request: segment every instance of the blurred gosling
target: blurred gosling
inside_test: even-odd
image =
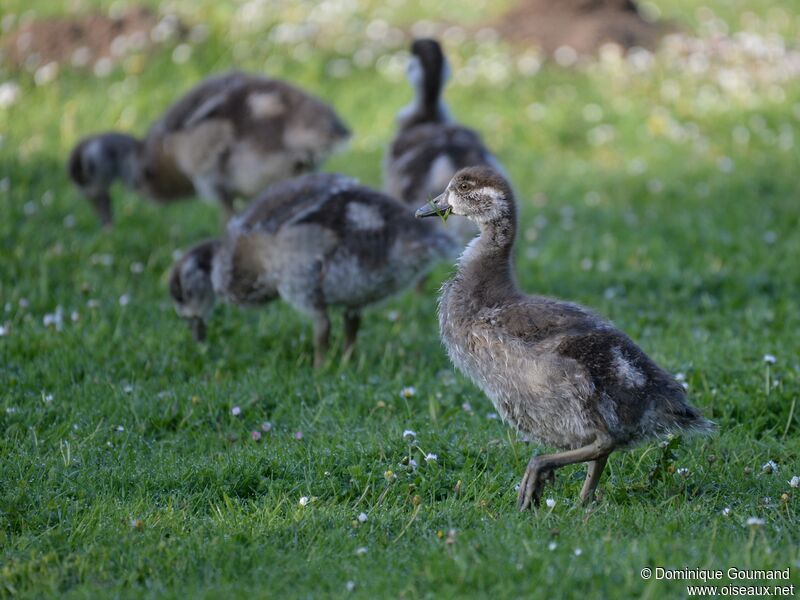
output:
[[[314,325],[314,367],[322,366],[328,349],[330,330],[329,307],[344,309],[344,360],[352,353],[363,309],[400,291],[423,274],[438,261],[456,255],[457,247],[451,238],[431,223],[417,221],[406,206],[345,176],[333,174],[312,174],[272,186],[241,214],[230,220],[224,239],[204,242],[190,249],[173,267],[170,279],[170,292],[179,315],[188,320],[197,340],[204,339],[208,320],[217,296],[235,305],[256,306],[281,298],[299,312],[312,317]]]
[[[205,79],[174,104],[149,130],[143,141],[117,131],[83,138],[73,149],[68,161],[69,176],[91,203],[102,223],[110,227],[113,221],[110,189],[115,180],[158,203],[167,203],[197,195],[206,200],[220,203],[228,218],[233,212],[236,197],[252,198],[269,184],[315,170],[323,160],[348,140],[350,133],[332,107],[289,83],[243,72],[230,72]]]

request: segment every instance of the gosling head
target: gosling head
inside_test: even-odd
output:
[[[68,161],[68,172],[71,179],[91,203],[101,222],[106,228],[113,224],[110,189],[114,181],[119,178],[130,184],[132,178],[133,162],[141,143],[133,137],[117,133],[106,133],[84,138],[73,148]]]
[[[215,303],[215,295],[211,275],[214,254],[219,247],[220,242],[216,240],[209,240],[200,243],[191,248],[174,264],[171,272],[169,284],[170,294],[174,303],[177,314],[186,320],[197,342],[202,342],[206,339],[207,322]]]
[[[479,224],[494,222],[501,218],[511,218],[515,215],[514,198],[510,186],[504,177],[491,168],[480,166],[462,169],[456,173],[443,193],[420,208],[415,213],[418,218],[438,216],[446,219],[450,214],[467,217]]]

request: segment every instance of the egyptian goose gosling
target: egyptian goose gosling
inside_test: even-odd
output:
[[[179,315],[188,319],[198,341],[205,337],[206,323],[217,295],[236,305],[261,305],[279,297],[314,320],[315,367],[322,366],[328,346],[330,329],[329,307],[344,308],[344,358],[349,358],[353,348],[363,308],[391,296],[412,282],[442,258],[455,256],[457,248],[455,242],[431,223],[417,221],[406,206],[347,177],[334,174],[310,174],[269,188],[244,211],[230,220],[223,240],[204,242],[191,249],[174,265],[170,279],[170,292]]]
[[[286,82],[240,72],[230,72],[205,79],[179,100],[151,127],[143,140],[115,132],[90,136],[80,141],[71,152],[68,163],[69,176],[91,202],[103,224],[109,226],[112,222],[110,186],[116,180],[157,202],[165,203],[197,195],[205,199],[220,202],[229,217],[233,212],[233,204],[236,197],[252,198],[269,184],[313,170],[330,154],[349,138],[350,133],[331,106]]]
[[[502,418],[528,437],[563,451],[531,458],[520,485],[518,503],[521,510],[539,502],[545,482],[553,479],[556,468],[588,460],[588,473],[580,496],[583,502],[591,501],[610,452],[670,432],[709,433],[716,427],[687,402],[683,387],[644,353],[625,333],[584,307],[555,299],[526,295],[516,287],[512,263],[512,249],[517,226],[515,199],[506,179],[487,167],[460,170],[448,185],[445,192],[417,211],[417,217],[452,214],[465,216],[477,224],[481,233],[462,254],[455,276],[443,286],[438,310],[442,341],[453,364],[485,392]]]
[[[411,56],[406,73],[415,93],[413,103],[398,113],[398,131],[384,157],[384,190],[414,207],[442,193],[448,183],[459,169],[469,166],[490,166],[502,171],[498,163],[486,147],[477,132],[453,122],[442,99],[442,89],[449,75],[449,66],[439,43],[432,39],[416,39],[411,46]],[[477,234],[477,228],[467,220],[459,218],[448,223],[448,231],[465,244]]]

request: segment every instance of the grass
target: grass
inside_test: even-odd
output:
[[[420,18],[447,20],[459,2],[331,3],[330,34],[315,41],[275,42],[274,24],[304,21],[314,4],[281,2],[244,24],[232,4],[174,2],[185,21],[209,23],[211,35],[182,66],[171,61],[172,47],[128,59],[106,79],[65,67],[54,82],[36,87],[32,75],[0,71],[21,86],[21,100],[0,112],[0,322],[8,331],[0,340],[0,597],[188,597],[685,597],[685,583],[641,579],[642,567],[792,569],[792,583],[799,584],[798,494],[786,482],[800,471],[799,337],[798,147],[800,80],[775,81],[761,64],[740,67],[753,76],[749,95],[726,94],[709,73],[698,75],[660,53],[646,72],[594,63],[569,71],[547,64],[536,74],[491,84],[481,68],[519,53],[493,41],[448,43],[455,73],[475,67],[476,82],[456,79],[446,94],[454,115],[481,130],[514,179],[524,217],[517,255],[519,281],[525,289],[585,302],[614,320],[670,371],[685,374],[692,401],[721,426],[718,437],[646,445],[611,458],[598,504],[587,510],[576,504],[584,468],[565,468],[547,494],[557,504],[534,513],[516,513],[514,487],[535,447],[519,440],[503,423],[486,417],[494,409],[476,388],[453,372],[437,340],[434,293],[449,267],[440,267],[424,295],[404,294],[367,314],[354,361],[343,367],[336,351],[322,372],[311,371],[310,324],[279,303],[257,312],[218,307],[207,347],[196,347],[168,301],[165,281],[174,251],[217,232],[217,209],[197,202],[159,208],[118,190],[116,230],[106,234],[65,177],[63,162],[70,147],[84,133],[111,128],[141,132],[175,96],[207,73],[234,65],[289,78],[331,100],[357,133],[351,149],[326,165],[379,187],[381,151],[391,135],[393,115],[411,96],[387,58],[397,51],[366,38],[365,25],[375,18],[406,25]],[[752,3],[707,2],[736,32],[744,23],[762,35],[774,30],[795,44],[800,7],[775,1]],[[661,6],[662,15],[694,25],[702,38],[707,15],[689,0]],[[374,59],[336,78],[330,63],[365,45],[375,50]],[[497,11],[485,3],[465,13],[471,29]],[[41,4],[39,14],[65,14],[61,3]],[[258,444],[250,436],[267,420],[273,427]],[[63,329],[42,324],[60,306]],[[22,13],[30,3],[10,0],[6,12]],[[763,518],[764,526],[746,526],[749,517]],[[761,472],[770,459],[779,472]]]

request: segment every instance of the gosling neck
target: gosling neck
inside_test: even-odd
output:
[[[462,281],[471,282],[471,293],[478,302],[488,303],[508,295],[516,289],[512,263],[513,249],[517,223],[516,211],[512,198],[507,209],[490,219],[479,222],[480,234],[465,250],[459,262],[459,270]]]

